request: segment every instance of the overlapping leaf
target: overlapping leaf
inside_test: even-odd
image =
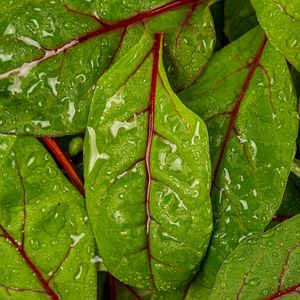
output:
[[[91,261],[94,255],[94,243],[84,206],[84,201],[79,194],[61,173],[50,156],[35,138],[27,137],[0,136],[0,162],[1,168],[0,187],[1,191],[0,196],[0,298],[17,300],[50,299],[56,300],[61,299],[96,299],[96,271]]]
[[[166,49],[165,62],[173,87],[181,89],[189,85],[199,76],[211,55],[214,47],[215,35],[209,9],[210,1],[192,0],[162,1],[109,1],[101,0],[93,1],[68,0],[43,1],[39,0],[23,1],[1,1],[0,44],[0,131],[48,135],[59,135],[78,132],[85,129],[91,100],[97,80],[110,65],[130,49],[141,37],[146,27],[158,32],[166,32]]]
[[[296,69],[300,72],[300,4],[300,0],[250,0],[256,12],[260,25],[262,26],[271,42],[276,48],[280,50],[283,54]]]
[[[279,207],[288,177],[292,162],[297,134],[297,123],[296,98],[290,74],[285,60],[267,40],[262,30],[258,27],[215,54],[205,73],[194,86],[180,94],[182,100],[205,120],[208,127],[213,170],[212,183],[212,202],[214,209],[214,231],[209,250],[197,283],[193,288],[204,288],[204,295],[208,294],[205,288],[209,289],[213,285],[215,276],[223,261],[242,239],[256,232],[262,232]]]
[[[225,8],[224,12],[225,16],[225,26],[224,31],[227,36],[231,41],[236,39],[257,25],[257,21],[255,13],[253,8],[250,3],[250,0],[225,0]]]
[[[273,229],[263,234],[254,236],[248,240],[241,243],[230,257],[226,261],[219,272],[214,289],[209,298],[211,300],[225,300],[229,299],[250,300],[263,299],[267,300],[290,299],[299,299],[300,278],[300,274],[299,270],[300,266],[300,253],[299,249],[300,245],[300,215],[282,223]]]
[[[210,188],[210,163],[208,151],[208,139],[206,129],[202,120],[183,106],[169,86],[162,63],[162,51],[160,35],[156,35],[155,41],[146,34],[139,43],[124,57],[117,62],[98,82],[90,113],[84,151],[87,206],[101,256],[108,270],[121,281],[140,288],[164,290],[182,286],[189,281],[197,268],[205,252],[212,228],[209,192]]]

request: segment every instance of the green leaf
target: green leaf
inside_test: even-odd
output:
[[[225,0],[225,8],[224,12],[225,16],[225,26],[224,31],[226,35],[230,41],[234,40],[238,38],[251,29],[257,25],[257,21],[254,9],[253,8],[250,3],[250,0]]]
[[[250,0],[256,12],[259,23],[265,31],[271,43],[273,43],[276,48],[279,49],[292,65],[300,72],[300,18],[299,14],[300,8],[300,0]]]
[[[263,234],[257,235],[241,243],[223,265],[219,273],[212,293],[209,298],[211,300],[220,299],[218,300],[232,299],[249,300],[264,299],[268,300],[283,299],[299,299],[299,294],[300,280],[299,269],[300,253],[299,249],[300,243],[300,214],[295,217],[282,223],[273,229]]]
[[[210,138],[210,146],[213,170],[211,195],[214,212],[214,231],[208,253],[199,276],[200,287],[209,288],[213,286],[215,276],[224,260],[243,238],[256,232],[262,232],[277,210],[281,201],[290,170],[294,153],[298,125],[295,93],[288,68],[285,60],[266,39],[262,30],[257,27],[239,39],[233,42],[214,55],[203,76],[189,89],[179,94],[184,103],[206,121]]]
[[[186,291],[186,289],[179,289],[181,290],[177,290],[166,292],[158,293],[154,293],[151,299],[152,300],[180,300],[185,299]]]
[[[210,166],[207,131],[202,120],[183,106],[170,87],[163,68],[161,54],[160,35],[156,35],[155,40],[146,34],[142,39],[127,55],[122,58],[99,80],[93,101],[88,124],[87,136],[85,140],[84,152],[87,207],[101,256],[107,269],[119,280],[139,288],[164,290],[182,286],[188,282],[195,272],[205,252],[212,229],[211,208],[209,193],[210,187]]]
[[[300,180],[292,174],[291,174],[288,181],[281,205],[276,214],[282,216],[287,217],[291,217],[299,213],[300,213]]]
[[[12,1],[0,0],[1,9],[0,36],[0,132],[14,132],[41,135],[59,136],[65,134],[74,134],[85,130],[91,101],[97,81],[106,69],[138,42],[146,27],[157,32],[166,32],[166,49],[165,62],[174,89],[181,89],[193,83],[202,71],[213,51],[215,39],[213,24],[209,9],[210,1],[201,3],[195,0],[127,1],[118,0],[114,1],[99,0],[92,1],[68,0],[40,1],[42,0]]]
[[[50,155],[36,139],[29,137],[1,136],[0,137],[0,166],[1,170],[0,189],[0,299],[24,300],[43,299],[96,299],[96,270],[91,260],[94,256],[94,243],[84,206],[84,200],[58,169]]]

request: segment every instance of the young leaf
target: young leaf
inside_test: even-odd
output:
[[[84,206],[84,200],[68,181],[61,173],[51,157],[36,139],[29,137],[2,136],[0,138],[0,165],[1,171],[0,186],[1,190],[0,199],[0,299],[20,299],[24,300],[43,299],[63,300],[74,299],[96,299],[96,271],[91,261],[94,254],[94,243]]]
[[[250,0],[225,0],[225,8],[224,12],[225,16],[225,26],[224,31],[229,40],[234,40],[238,38],[251,29],[257,25],[257,21],[254,9],[253,8],[250,3]]]
[[[121,59],[99,80],[92,105],[85,142],[84,151],[86,190],[88,211],[99,249],[105,265],[112,274],[121,281],[140,288],[164,290],[182,286],[190,280],[205,252],[212,228],[210,196],[210,163],[208,151],[208,139],[206,129],[202,120],[183,106],[169,86],[162,63],[161,35],[157,34],[155,40],[146,33],[142,39],[126,56]]]
[[[271,43],[273,43],[276,48],[279,49],[292,65],[300,72],[300,28],[299,24],[300,20],[299,16],[300,6],[300,0],[250,0],[256,12],[259,23],[265,31]]]
[[[86,127],[88,113],[96,82],[106,69],[133,46],[141,37],[146,27],[158,32],[166,32],[166,64],[173,86],[177,89],[181,89],[191,84],[199,75],[213,52],[215,37],[209,6],[213,1],[190,0],[156,1],[134,1],[128,4],[121,0],[113,1],[93,1],[89,4],[80,0],[64,1],[59,0],[42,2],[38,0],[22,1],[12,1],[0,0],[1,9],[0,40],[0,128],[1,132],[13,132],[55,136],[83,131]]]
[[[258,27],[216,53],[201,79],[187,90],[179,94],[187,106],[199,114],[206,122],[210,138],[210,146],[213,170],[211,198],[214,209],[214,231],[209,250],[199,276],[200,287],[211,288],[214,282],[215,276],[224,260],[243,238],[256,232],[262,232],[276,212],[280,204],[291,166],[294,153],[298,122],[297,117],[295,93],[288,68],[284,59],[266,39],[262,30]]]
[[[250,300],[263,299],[267,300],[288,299],[299,299],[300,276],[299,272],[300,250],[299,252],[300,240],[300,215],[297,216],[280,224],[273,229],[263,234],[257,235],[241,243],[223,265],[217,277],[213,291],[208,299],[212,300],[219,299],[229,299]]]

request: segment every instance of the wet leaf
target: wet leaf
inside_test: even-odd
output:
[[[227,37],[232,41],[238,38],[248,31],[253,28],[257,25],[257,21],[254,9],[253,8],[250,3],[250,0],[225,0],[225,8],[224,12],[225,16],[225,26],[224,31]]]
[[[292,65],[300,72],[300,12],[300,0],[250,0],[256,12],[259,23],[265,31],[271,43],[273,43],[276,48],[279,49]]]
[[[214,210],[214,231],[208,252],[196,288],[212,288],[215,277],[223,261],[237,245],[241,241],[246,237],[256,232],[262,232],[276,212],[280,204],[284,191],[293,159],[298,126],[295,93],[288,68],[284,58],[266,39],[262,30],[258,27],[215,54],[204,75],[189,89],[179,94],[184,103],[206,121],[210,138],[210,144],[213,173],[212,180],[212,202]]]
[[[219,300],[231,299],[250,300],[263,299],[267,300],[288,299],[299,299],[300,275],[300,253],[299,249],[300,245],[300,215],[280,224],[273,229],[263,234],[257,235],[241,243],[225,262],[222,267],[219,273],[212,293],[209,298],[210,300],[221,299]]]
[[[85,130],[91,101],[97,81],[106,69],[138,42],[146,27],[156,32],[165,32],[166,40],[165,62],[172,85],[177,90],[190,85],[199,75],[213,52],[215,35],[209,7],[213,1],[184,0],[136,1],[93,1],[67,0],[41,1],[37,0],[23,1],[12,1],[0,0],[1,9],[0,38],[0,131],[54,136],[75,133]]]
[[[96,299],[96,270],[91,260],[94,256],[94,243],[84,206],[84,200],[61,173],[48,153],[36,139],[29,137],[0,136],[0,165],[1,169],[0,188],[0,299],[24,300],[43,299]]]
[[[165,290],[182,286],[187,283],[195,272],[205,252],[211,231],[211,210],[209,194],[210,186],[210,164],[208,150],[208,139],[205,126],[202,120],[183,106],[170,87],[162,63],[162,48],[159,34],[155,36],[155,41],[147,34],[129,53],[118,61],[98,82],[89,118],[87,134],[85,141],[84,152],[87,205],[100,253],[108,270],[121,281],[139,288]]]

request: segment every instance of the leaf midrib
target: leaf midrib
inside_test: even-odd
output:
[[[50,49],[41,48],[46,53],[42,56],[41,56],[34,60],[25,63],[19,67],[8,71],[4,73],[0,74],[0,80],[8,77],[13,74],[19,73],[29,68],[35,67],[42,62],[67,51],[72,48],[89,40],[93,39],[110,32],[120,29],[125,29],[130,26],[154,17],[168,12],[175,9],[191,4],[200,4],[202,0],[177,0],[168,3],[159,7],[146,11],[137,14],[133,16],[123,20],[113,23],[109,23],[105,24],[99,20],[102,27],[98,28],[95,30],[86,33],[70,41],[69,41],[58,47]]]

